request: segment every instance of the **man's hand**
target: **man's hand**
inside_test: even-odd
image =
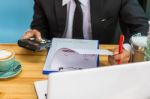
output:
[[[32,29],[34,30],[30,30],[26,32],[25,33],[21,39],[28,39],[32,37],[34,37],[37,41],[41,41],[42,39],[41,34],[38,30]]]
[[[117,54],[120,52],[118,52],[118,48],[115,48],[113,53],[114,55],[113,56],[109,56],[108,59],[108,60],[111,65],[117,64],[117,61],[120,60],[121,60],[121,63],[128,63],[130,59],[130,52],[126,51],[128,50],[123,49],[123,52],[121,54]]]

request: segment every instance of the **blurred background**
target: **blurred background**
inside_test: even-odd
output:
[[[23,35],[24,31],[25,31],[29,28],[31,20],[32,20],[33,10],[33,0],[0,0],[0,43],[16,43],[19,38]]]
[[[33,11],[33,0],[0,0],[0,43],[16,43],[17,41],[23,34],[28,28],[29,30],[30,23],[32,19]],[[147,17],[150,19],[150,0],[138,0],[141,5],[145,11]],[[119,28],[116,33],[116,39],[118,39],[117,37],[120,32]]]

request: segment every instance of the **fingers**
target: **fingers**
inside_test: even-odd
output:
[[[32,37],[34,37],[37,41],[41,41],[42,40],[41,33],[38,31],[34,29],[35,30],[30,30],[26,32],[25,33],[21,39],[28,39]]]
[[[117,62],[114,58],[114,56],[108,56],[108,62],[112,65],[118,64],[117,63]]]
[[[108,60],[111,65],[116,64],[117,64],[117,61],[120,60],[122,64],[123,63],[128,63],[130,58],[130,52],[126,51],[128,50],[122,50],[124,51],[120,54],[118,54],[118,49],[114,49],[114,55],[113,56],[109,56],[108,59]]]
[[[30,31],[25,32],[25,33],[22,37],[21,39],[28,39],[32,37],[33,37],[33,33],[31,29]]]
[[[39,31],[35,30],[33,30],[34,34],[34,38],[35,37],[37,41],[41,41],[42,40],[41,33]]]
[[[122,50],[124,51],[120,54],[114,56],[114,59],[117,60],[121,60],[121,63],[128,63],[130,58],[130,53],[128,51],[124,50]]]

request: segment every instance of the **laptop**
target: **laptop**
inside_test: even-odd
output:
[[[47,90],[47,99],[150,99],[150,62],[140,62],[138,63],[133,63],[129,64],[117,65],[106,67],[102,67],[98,68],[88,69],[73,71],[54,73],[48,75],[48,81],[46,86]]]

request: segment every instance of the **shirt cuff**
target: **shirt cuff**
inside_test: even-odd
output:
[[[123,48],[129,52],[131,52],[132,49],[130,44],[129,43],[125,43],[124,45],[123,43]]]

